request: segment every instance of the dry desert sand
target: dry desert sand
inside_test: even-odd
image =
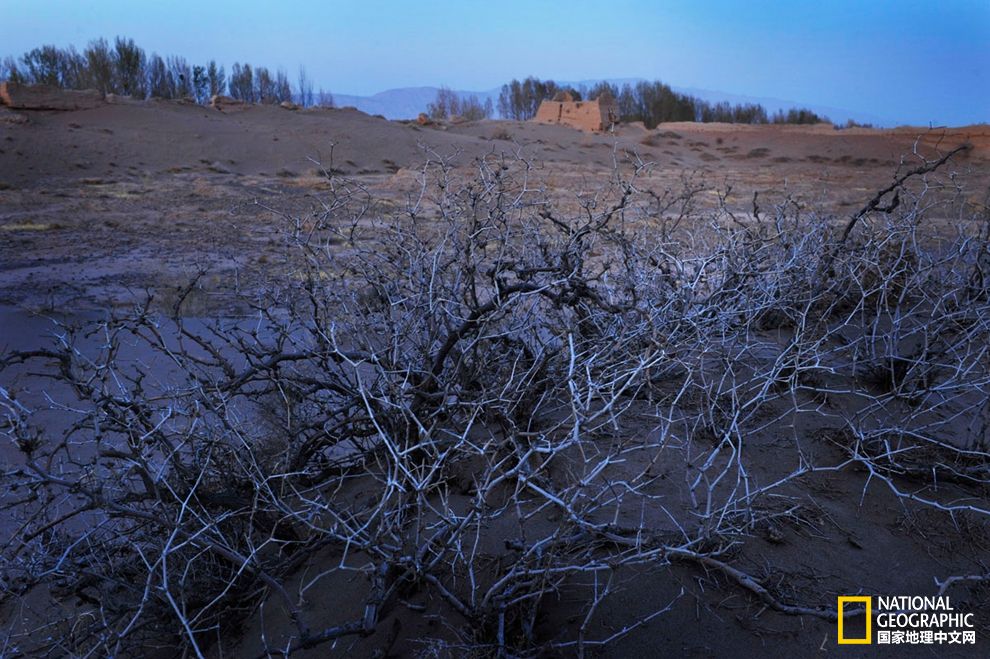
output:
[[[473,160],[491,153],[521,153],[546,173],[546,185],[566,197],[607,177],[616,159],[655,163],[649,184],[662,190],[690,177],[714,192],[732,187],[727,201],[746,211],[757,191],[768,206],[788,194],[807,204],[822,202],[838,215],[853,212],[891,179],[895,166],[919,144],[922,151],[971,143],[975,148],[965,156],[971,197],[982,204],[990,155],[990,126],[950,129],[836,130],[829,126],[758,126],[670,123],[650,132],[638,125],[620,126],[615,134],[584,133],[561,126],[501,121],[434,127],[388,121],[345,109],[294,111],[260,105],[221,112],[188,103],[152,102],[111,104],[74,112],[7,111],[19,118],[0,122],[0,187],[4,243],[0,302],[31,305],[48,298],[62,304],[67,296],[100,306],[147,286],[175,285],[202,263],[221,279],[232,269],[248,267],[263,255],[274,224],[264,206],[285,209],[304,207],[307,193],[318,193],[327,186],[318,161],[378,192],[399,197],[412,186],[423,162],[431,156],[452,156],[468,172]]]

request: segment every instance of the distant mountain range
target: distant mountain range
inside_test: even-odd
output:
[[[435,99],[439,87],[411,87],[386,90],[370,96],[362,96],[334,93],[334,102],[339,107],[352,106],[368,114],[381,115],[388,119],[410,119],[425,111],[428,105]],[[792,108],[806,108],[837,123],[843,123],[850,119],[862,123],[868,123],[878,126],[892,126],[898,122],[861,111],[823,106],[776,98],[748,96],[698,88],[671,86],[675,91],[714,103],[724,101],[734,104],[747,103],[757,103],[765,107],[770,115],[780,109],[785,111]],[[490,97],[496,109],[500,88],[483,91],[455,90],[462,98],[474,94],[482,103]],[[583,86],[591,87],[599,80],[557,81],[559,85],[577,88]],[[643,79],[635,78],[608,79],[609,83],[621,86],[626,83],[633,84]]]

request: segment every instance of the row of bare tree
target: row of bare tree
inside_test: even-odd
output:
[[[277,104],[286,101],[294,101],[305,106],[319,105],[333,107],[333,96],[321,89],[317,94],[304,68],[300,68],[295,90],[283,70],[271,71],[265,67],[234,63],[228,78],[223,66],[211,59],[206,65],[192,65],[182,56],[161,57],[155,52],[149,56],[131,39],[117,37],[112,44],[101,38],[93,41],[80,53],[74,47],[62,48],[52,45],[46,45],[33,49],[17,59],[9,56],[4,59],[0,71],[0,79],[31,84],[45,84],[67,89],[96,89],[105,94],[126,95],[139,98],[190,99],[206,104],[213,95],[228,94],[235,98],[249,102]]]

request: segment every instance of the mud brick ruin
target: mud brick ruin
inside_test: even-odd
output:
[[[543,101],[539,107],[534,120],[540,123],[562,124],[585,131],[603,132],[609,129],[618,122],[619,116],[618,107],[614,99],[606,95],[602,95],[595,99],[588,101],[575,101],[569,92],[560,92],[551,100]]]

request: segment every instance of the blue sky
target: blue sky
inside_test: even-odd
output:
[[[672,84],[753,96],[766,96],[862,111],[900,122],[958,124],[990,121],[990,0],[840,0],[658,1],[624,0],[548,2],[542,0],[486,2],[422,0],[407,2],[164,0],[152,3],[133,0],[0,0],[0,21],[4,26],[0,55],[17,55],[41,43],[82,46],[97,36],[129,35],[148,51],[183,55],[194,63],[214,58],[227,65],[239,60],[287,70],[292,79],[301,63],[318,85],[339,93],[368,94],[395,87],[445,84],[453,88],[484,90],[527,75],[564,80],[632,77],[657,78]]]

